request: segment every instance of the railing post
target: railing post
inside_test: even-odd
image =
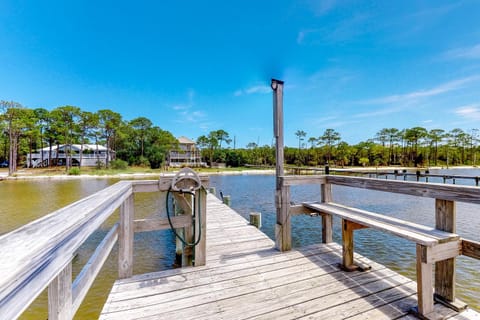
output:
[[[122,279],[131,277],[133,273],[133,253],[134,231],[134,223],[133,225],[134,217],[134,198],[132,193],[122,204],[120,207],[120,215],[119,240],[118,266],[119,278]]]
[[[48,288],[48,320],[63,320],[72,319],[72,265],[71,260],[65,267],[49,285]]]
[[[200,188],[196,193],[197,200],[195,205],[197,206],[196,210],[197,214],[197,218],[194,227],[197,238],[200,232],[201,234],[200,242],[195,246],[194,251],[195,249],[194,258],[195,256],[194,266],[202,266],[206,264],[206,234],[207,212],[206,208],[207,204],[207,193],[205,188]]]
[[[439,296],[448,301],[455,301],[455,283],[456,277],[455,262],[455,258],[451,258],[443,261],[436,262],[435,269],[435,293]],[[435,204],[436,229],[454,233],[456,232],[456,213],[455,202],[446,200],[436,199]]]
[[[435,297],[455,310],[459,311],[466,308],[466,304],[456,299],[455,285],[456,283],[456,258],[452,258],[441,261],[435,263]],[[452,233],[456,233],[456,205],[454,201],[436,199],[435,206],[436,229]]]
[[[328,214],[323,214],[322,217],[322,242],[325,243],[329,243],[333,241],[333,227],[332,216]],[[321,184],[321,202],[323,203],[327,203],[332,201],[332,191],[331,184],[327,183],[323,184]]]
[[[193,209],[193,198],[190,194],[186,193],[180,194],[174,192],[175,206],[176,207],[175,214],[176,216],[181,215],[187,215],[192,217]],[[194,252],[193,253],[194,248],[192,246],[188,246],[178,239],[177,240],[177,253],[181,253],[181,267],[191,266]],[[185,227],[181,229],[176,229],[176,232],[182,236],[185,242],[190,243],[194,243],[194,229],[195,227],[192,223],[192,225]]]
[[[424,316],[434,311],[433,306],[434,305],[433,298],[433,290],[432,267],[432,263],[428,261],[427,257],[431,256],[431,248],[417,244],[416,247],[416,262],[417,284],[418,310],[418,314]]]

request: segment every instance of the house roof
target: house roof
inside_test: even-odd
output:
[[[105,146],[92,144],[84,144],[83,147],[83,151],[88,150],[97,151],[95,150],[102,151],[106,151],[107,149]],[[72,144],[72,149],[78,151],[81,149],[81,144]],[[50,147],[46,147],[39,150],[45,151],[49,151]],[[52,145],[52,150],[57,150],[57,146],[55,144],[53,147]],[[62,149],[64,146],[62,143],[59,147]]]
[[[195,144],[195,142],[188,138],[184,136],[182,136],[178,138],[177,139],[180,144]]]

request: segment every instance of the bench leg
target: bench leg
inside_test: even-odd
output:
[[[322,214],[322,242],[325,243],[329,243],[333,241],[332,232],[332,224],[333,226],[332,220],[332,216],[329,214]]]
[[[342,245],[343,259],[342,263],[341,268],[346,271],[357,271],[355,270],[363,271],[371,270],[371,266],[363,263],[354,263],[354,230],[366,228],[365,226],[343,219],[342,220]]]
[[[431,248],[416,244],[416,262],[417,284],[418,308],[418,313],[424,316],[432,312],[434,303],[433,296],[433,271],[432,269],[433,265],[430,261],[430,263],[421,262],[423,261],[427,261],[426,257],[430,255]]]
[[[342,263],[345,270],[352,271],[356,269],[354,265],[353,255],[354,251],[353,230],[349,225],[349,221],[342,219],[342,243],[343,259]]]

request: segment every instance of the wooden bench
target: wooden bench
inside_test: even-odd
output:
[[[333,216],[339,216],[342,220],[342,237],[343,255],[342,268],[351,271],[359,269],[359,265],[355,265],[353,257],[354,247],[353,231],[358,229],[367,228],[372,228],[392,234],[416,243],[417,291],[419,308],[419,312],[424,315],[433,311],[433,306],[434,302],[432,268],[434,263],[455,257],[461,254],[461,249],[462,241],[459,235],[443,231],[384,215],[349,207],[331,202],[325,203],[301,203],[307,208],[322,215]],[[323,226],[324,230],[332,227],[330,226]],[[325,220],[331,223],[331,219]]]

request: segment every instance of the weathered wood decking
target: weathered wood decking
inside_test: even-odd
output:
[[[402,319],[415,318],[407,312],[417,304],[415,282],[379,264],[359,256],[355,257],[372,266],[371,272],[343,272],[337,267],[342,258],[341,247],[337,244],[319,244],[282,253],[274,249],[274,242],[260,231],[249,225],[247,221],[210,194],[207,201],[207,266],[176,269],[135,276],[131,278],[116,281],[102,312],[100,319],[262,319],[292,319],[301,318],[324,319]],[[480,319],[479,314],[471,310],[467,310],[452,319]],[[436,310],[446,315],[455,315],[454,311],[435,305]]]

